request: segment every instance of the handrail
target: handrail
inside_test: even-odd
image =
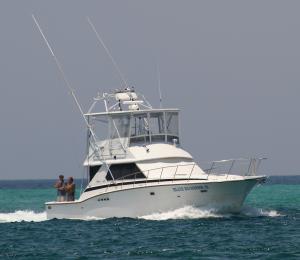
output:
[[[189,179],[190,181],[190,178],[194,169],[195,165],[196,164],[194,164],[192,169],[189,175],[188,181]]]
[[[182,167],[189,166],[193,166],[192,169],[193,170],[196,164],[197,163],[190,163],[186,164],[182,164],[167,166],[154,168],[146,170],[145,172],[148,172],[147,176],[144,177],[147,177],[142,179],[146,179],[146,185],[149,178],[150,171],[160,170],[161,168],[161,171],[159,179],[156,180],[158,181],[159,183],[162,178],[163,174],[163,170],[167,168],[172,168],[177,167],[175,168],[182,166]],[[134,176],[134,179],[133,188],[136,182],[136,175],[140,173],[144,174],[145,175],[143,171],[136,171],[138,172],[131,173],[127,175],[125,175],[119,178],[113,180],[108,184],[106,189],[112,185],[113,184],[119,181],[123,181],[121,183],[121,189],[123,186],[123,184],[127,182],[127,181],[124,181],[128,178],[126,177]],[[129,179],[127,180],[129,181],[133,179]]]
[[[195,166],[198,165],[194,162],[192,163],[172,165],[154,168],[143,171],[137,171],[133,173],[128,174],[119,178],[112,180],[107,185],[105,191],[113,184],[120,182],[122,190],[123,186],[127,182],[133,182],[133,188],[137,182],[137,175],[141,173],[146,177],[140,179],[146,179],[145,185],[147,185],[151,171],[161,170],[159,177],[157,180],[158,184],[163,178],[163,174],[165,169],[170,168],[176,168],[173,177],[172,182],[174,182],[179,167],[193,166],[189,173],[188,180],[190,182]],[[232,159],[228,160],[216,161],[211,162],[211,167],[204,171],[207,175],[206,179],[208,180],[209,176],[213,173],[218,175],[220,174],[212,170],[216,169],[220,167],[214,166],[220,163],[224,163],[231,162],[229,169],[221,175],[226,175],[226,180],[228,177],[228,175],[232,174],[232,170],[237,162],[245,161],[249,161],[248,169],[243,176],[251,175],[251,169],[253,175],[256,175],[258,168],[260,165],[261,161],[267,158],[252,158],[248,159],[241,158],[243,159]],[[131,176],[134,178],[127,178]],[[241,175],[243,174],[238,174]]]
[[[149,172],[152,171],[159,170],[163,168],[171,168],[175,167],[195,165],[197,163],[191,163],[187,164],[183,164],[173,165],[160,167],[154,168],[152,168],[144,171],[148,172],[148,174],[149,176]],[[115,179],[115,181],[121,180],[122,179],[126,179],[127,177],[135,175],[141,173],[145,173],[142,171],[136,171],[138,172],[131,173],[127,175],[125,175],[119,178]],[[147,177],[148,180],[148,176]]]
[[[174,182],[175,177],[178,169],[178,165],[177,164],[176,168],[173,178],[172,182]]]

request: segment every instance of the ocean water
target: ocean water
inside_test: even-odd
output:
[[[55,191],[52,187],[53,180],[43,181],[39,180],[29,181],[0,181],[0,259],[143,259],[158,259],[162,258],[185,259],[300,259],[300,177],[271,177],[266,184],[256,187],[248,197],[240,214],[226,215],[217,214],[209,210],[200,210],[189,206],[169,212],[158,213],[133,219],[129,218],[116,218],[92,220],[46,220],[43,202],[55,199]]]

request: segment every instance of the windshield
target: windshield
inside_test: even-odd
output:
[[[112,117],[111,115],[110,126],[110,137],[111,139],[120,138],[128,138],[129,134],[130,116],[131,115],[113,115]]]
[[[150,112],[146,113],[136,114],[131,117],[131,129],[130,142],[131,144],[142,142],[146,143],[161,142],[173,142],[173,139],[179,139],[178,120],[178,112]]]
[[[179,143],[178,115],[178,111],[160,111],[148,112],[138,111],[134,113],[111,114],[109,115],[93,116],[89,117],[89,121],[100,145],[102,150],[102,154],[109,157],[116,155],[124,154],[127,147],[131,145],[136,145],[153,143],[158,142],[165,142],[173,143],[175,138]]]

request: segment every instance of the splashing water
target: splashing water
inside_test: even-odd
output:
[[[139,218],[149,220],[157,220],[182,219],[190,219],[213,218],[228,218],[239,215],[249,217],[277,217],[284,216],[279,213],[275,210],[266,210],[258,208],[253,208],[248,206],[243,207],[239,214],[229,214],[231,213],[226,214],[217,212],[216,209],[201,209],[190,206],[185,206],[185,207],[166,212],[156,213],[139,217]]]
[[[78,220],[91,221],[93,221],[104,220],[105,218],[90,216],[86,216],[80,219],[76,219]]]
[[[25,221],[26,222],[38,222],[45,221],[47,220],[46,216],[46,212],[40,212],[38,213],[33,211],[27,210],[19,210],[12,213],[0,213],[0,223],[19,222]]]
[[[242,209],[240,214],[245,216],[252,217],[279,217],[286,216],[281,214],[275,210],[267,210],[259,208],[255,208],[248,206],[244,206]]]
[[[47,220],[46,212],[35,212],[31,210],[19,210],[12,213],[0,213],[0,223],[5,223],[20,222],[24,221],[25,222],[42,222]],[[79,220],[90,221],[103,220],[104,218],[86,216],[80,219],[76,218],[72,218],[72,220]]]
[[[206,210],[200,209],[190,206],[185,206],[185,207],[165,212],[158,213],[154,213],[152,214],[139,217],[139,218],[149,220],[158,220],[179,219],[188,219],[207,218],[213,218],[224,217],[224,215],[220,215],[214,212],[214,210]]]
[[[228,218],[233,216],[233,214],[222,214],[217,212],[213,209],[201,209],[190,206],[185,206],[185,207],[165,212],[155,213],[147,215],[137,217],[138,219],[153,220],[159,221],[163,220],[176,219],[190,219],[213,218]],[[19,210],[12,213],[0,213],[0,223],[21,222],[41,222],[47,220],[46,216],[46,212],[36,212],[29,210]],[[285,216],[274,210],[266,210],[258,208],[253,208],[248,206],[244,206],[238,215],[249,217],[276,217]],[[87,216],[80,219],[80,220],[91,221],[103,220],[105,218],[93,217],[89,217]]]

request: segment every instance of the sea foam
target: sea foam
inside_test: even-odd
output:
[[[207,218],[217,218],[226,217],[225,215],[221,215],[216,213],[214,210],[210,209],[201,209],[190,206],[186,206],[181,208],[165,212],[157,213],[146,215],[139,217],[140,218],[148,220],[158,220],[179,219],[188,219]]]
[[[139,217],[139,218],[149,220],[157,220],[182,219],[192,219],[215,218],[228,218],[236,216],[257,217],[276,217],[285,216],[274,210],[267,210],[259,208],[255,208],[247,206],[244,206],[240,212],[235,214],[225,213],[221,213],[214,209],[201,209],[190,206],[186,206],[181,208],[165,212],[151,214]]]
[[[46,216],[46,212],[36,212],[29,210],[19,210],[12,213],[0,213],[0,223],[19,222],[25,221],[26,222],[39,222],[47,220]]]
[[[282,214],[275,210],[269,210],[258,208],[256,208],[248,206],[244,206],[242,209],[240,214],[243,215],[250,217],[277,217],[286,216]]]
[[[163,220],[178,219],[194,219],[217,218],[229,218],[233,216],[239,216],[254,217],[276,217],[285,216],[274,210],[267,210],[259,208],[255,208],[247,206],[244,206],[239,214],[225,214],[219,213],[213,209],[201,209],[190,206],[186,206],[181,208],[169,211],[149,214],[150,215],[139,216],[138,219],[153,220],[159,221]],[[0,213],[0,223],[23,222],[41,222],[47,220],[46,216],[46,212],[35,212],[31,210],[19,210],[12,213]],[[91,217],[85,217],[80,220],[91,221],[103,220],[105,218]]]

